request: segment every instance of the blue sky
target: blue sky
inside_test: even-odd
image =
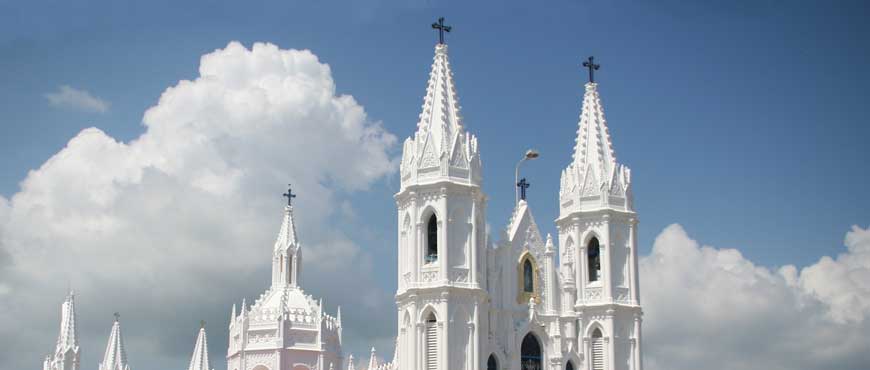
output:
[[[840,246],[843,231],[853,224],[867,223],[870,199],[860,195],[867,185],[868,92],[870,53],[866,4],[839,0],[834,7],[820,2],[737,1],[733,2],[549,2],[539,7],[519,3],[482,2],[465,6],[450,2],[335,2],[319,7],[294,2],[238,4],[204,3],[175,6],[168,2],[141,4],[38,2],[26,7],[5,5],[0,52],[0,109],[4,114],[0,144],[0,194],[12,195],[28,170],[36,168],[80,130],[93,125],[124,141],[142,133],[141,116],[167,86],[195,76],[199,56],[231,41],[269,41],[288,48],[309,48],[332,67],[340,92],[354,95],[390,131],[404,138],[412,132],[420,106],[435,33],[427,26],[435,16],[445,15],[455,31],[448,36],[467,124],[483,141],[490,224],[504,225],[509,211],[513,164],[526,146],[541,149],[543,156],[523,169],[533,184],[529,195],[540,218],[554,218],[559,172],[569,161],[585,75],[578,65],[583,57],[594,54],[603,66],[598,77],[619,160],[634,168],[643,246],[667,224],[679,221],[715,245],[735,247],[764,264],[808,263]],[[66,83],[112,102],[110,112],[100,115],[49,108],[43,95]],[[387,184],[371,198],[372,202],[386,202],[396,184]],[[388,231],[393,220],[385,216],[376,219]]]
[[[540,149],[542,158],[524,165],[523,174],[533,184],[528,196],[543,232],[554,232],[559,173],[570,161],[586,73],[579,65],[590,54],[603,66],[596,75],[618,160],[632,168],[636,206],[640,216],[640,254],[648,254],[655,238],[666,226],[677,222],[705,244],[737,249],[760,266],[810,265],[821,257],[842,252],[843,236],[853,225],[870,225],[869,170],[870,102],[870,26],[866,1],[654,1],[478,2],[382,0],[337,2],[259,1],[242,3],[157,1],[144,3],[39,1],[0,4],[0,193],[11,199],[30,170],[37,169],[83,129],[93,126],[124,142],[143,134],[142,113],[156,104],[161,93],[181,80],[197,78],[200,57],[237,40],[248,46],[257,41],[271,42],[282,48],[309,49],[330,66],[339,93],[353,95],[370,117],[402,140],[414,131],[437,35],[428,25],[440,15],[455,28],[447,37],[466,126],[480,138],[486,189],[489,196],[488,221],[494,228],[505,225],[512,205],[514,165],[527,147]],[[399,186],[395,174],[376,180],[368,191],[347,194],[360,219],[342,229],[366,228],[359,243],[386,254],[394,252],[395,224],[392,196]],[[110,104],[104,113],[52,106],[44,95],[65,85],[86,91]],[[376,282],[394,288],[392,270],[377,270]],[[389,149],[392,156],[400,156],[400,144]],[[276,183],[275,202],[284,188]]]

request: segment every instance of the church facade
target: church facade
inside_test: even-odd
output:
[[[481,153],[477,138],[464,128],[446,44],[440,43],[435,47],[435,56],[416,132],[404,142],[400,173],[402,185],[396,196],[398,233],[397,349],[391,367],[403,370],[575,370],[642,370],[641,347],[642,312],[639,298],[636,238],[637,216],[633,209],[630,170],[617,162],[595,82],[586,84],[573,158],[562,173],[559,197],[560,213],[556,221],[558,236],[542,236],[526,199],[519,200],[499,241],[491,241],[485,230],[486,196],[483,187]]]
[[[573,155],[561,174],[556,236],[542,235],[525,196],[518,200],[503,232],[486,231],[486,196],[483,186],[481,151],[477,137],[465,128],[446,44],[438,42],[416,131],[404,142],[400,170],[400,188],[395,195],[397,230],[396,344],[391,362],[380,361],[373,347],[366,370],[642,370],[642,310],[640,302],[637,250],[637,215],[633,206],[630,169],[617,162],[596,83],[591,82],[593,63],[589,58],[590,82],[586,84]],[[301,286],[302,246],[298,238],[291,201],[294,196],[290,190],[271,258],[272,273],[269,288],[250,305],[243,300],[240,309],[231,308],[226,370],[355,370],[354,358],[343,354],[341,309],[333,316],[325,313],[323,302],[305,293]],[[61,307],[61,329],[54,352],[44,359],[43,370],[79,370],[80,352],[76,330],[74,296],[71,292]],[[129,370],[117,313],[100,370]],[[189,370],[210,370],[204,324],[199,330]],[[450,30],[440,22],[441,32]]]

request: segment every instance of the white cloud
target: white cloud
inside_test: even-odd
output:
[[[649,370],[678,369],[866,369],[870,363],[867,350],[870,346],[870,295],[866,282],[870,280],[870,231],[856,227],[846,235],[847,251],[835,260],[826,257],[798,273],[796,267],[789,265],[774,271],[754,264],[734,249],[719,249],[700,245],[689,237],[680,225],[671,225],[657,237],[651,255],[641,258],[641,290],[645,313],[645,361]]]
[[[68,85],[63,85],[58,87],[58,91],[44,94],[46,98],[52,106],[68,108],[88,112],[104,113],[108,111],[110,106],[109,102],[94,96],[87,91],[74,88]]]
[[[112,311],[121,311],[133,367],[144,368],[182,363],[189,354],[197,321],[208,319],[216,358],[225,351],[225,325],[232,302],[247,296],[249,302],[267,287],[270,253],[283,211],[281,193],[288,181],[300,195],[294,203],[305,254],[304,283],[309,292],[327,297],[330,309],[366,298],[370,304],[343,311],[348,324],[347,335],[366,330],[373,341],[390,328],[367,328],[363,317],[384,317],[390,323],[391,294],[374,282],[370,253],[346,236],[338,224],[351,211],[345,203],[350,193],[364,189],[395,171],[396,165],[387,152],[395,145],[396,138],[370,119],[352,96],[336,94],[330,68],[309,51],[281,50],[272,44],[256,44],[250,49],[234,42],[201,58],[200,77],[168,88],[144,116],[145,133],[129,143],[119,142],[95,127],[82,131],[62,149],[24,179],[20,191],[7,201],[0,196],[0,342],[0,357],[8,369],[38,366],[41,357],[53,349],[59,303],[69,282],[76,288],[85,367],[94,365],[104,346]],[[74,89],[62,86],[60,96],[77,96]]]

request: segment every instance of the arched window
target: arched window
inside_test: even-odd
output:
[[[533,334],[529,333],[524,338],[521,345],[521,370],[542,370],[542,354],[540,344],[537,339]]]
[[[568,361],[566,365],[566,370],[574,370],[574,367],[571,361]]]
[[[598,238],[593,237],[589,242],[587,249],[588,264],[587,268],[589,277],[588,275],[589,282],[594,282],[599,280],[601,275],[600,250]]]
[[[431,215],[427,224],[426,246],[425,263],[431,263],[437,261],[438,255],[438,225],[437,218],[434,214]]]
[[[497,360],[494,355],[495,354],[491,354],[488,359],[487,364],[487,370],[498,370]]]
[[[438,370],[438,355],[437,320],[432,312],[426,320],[425,333],[425,362],[427,370]]]
[[[596,328],[592,333],[591,350],[591,360],[592,370],[604,370],[605,366],[604,353],[604,341],[600,329]]]
[[[523,291],[527,293],[534,293],[534,270],[531,262],[529,259],[525,259],[523,266]]]

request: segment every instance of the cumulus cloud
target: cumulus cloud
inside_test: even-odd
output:
[[[63,85],[58,87],[58,91],[44,94],[45,97],[52,106],[60,107],[78,110],[86,112],[103,113],[107,112],[110,106],[109,102],[94,96],[87,91],[74,88],[68,85]]]
[[[656,238],[651,255],[641,258],[641,284],[645,315],[645,365],[650,370],[682,369],[866,369],[870,363],[867,350],[870,346],[870,293],[865,282],[870,281],[870,230],[855,227],[845,237],[847,251],[834,259],[825,256],[818,262],[799,271],[795,266],[787,265],[774,270],[755,265],[734,249],[720,249],[702,245],[689,237],[680,225],[671,225]]]
[[[337,94],[330,68],[307,50],[283,50],[274,45],[258,43],[249,48],[234,42],[201,58],[198,78],[171,86],[143,116],[144,134],[130,142],[120,142],[95,127],[83,130],[61,150],[23,179],[20,191],[7,200],[0,197],[0,327],[0,355],[6,368],[32,368],[53,348],[60,300],[69,284],[77,290],[84,367],[96,366],[114,311],[121,311],[131,362],[140,368],[181,365],[189,355],[197,321],[207,319],[212,338],[225,338],[230,305],[246,296],[249,302],[268,286],[271,250],[283,211],[281,192],[288,181],[300,195],[294,203],[305,254],[304,284],[310,293],[332,298],[330,309],[370,296],[368,303],[344,311],[346,323],[365,322],[364,317],[383,317],[390,322],[391,295],[373,281],[369,249],[348,237],[339,225],[349,206],[342,206],[354,192],[364,190],[396,170],[390,153],[397,139],[370,118],[352,96]],[[49,94],[49,101],[102,111],[108,106],[82,92],[63,86],[58,94]],[[216,359],[227,347],[223,340],[212,340]],[[369,339],[392,335],[389,328],[371,330]],[[345,333],[369,329],[350,325]]]

